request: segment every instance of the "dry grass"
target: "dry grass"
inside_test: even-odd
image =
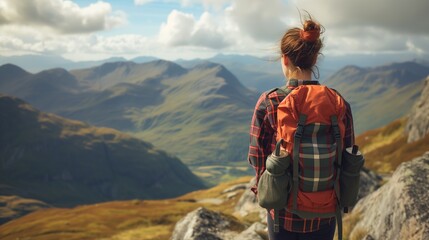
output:
[[[41,210],[28,215],[0,226],[0,239],[4,240],[13,239],[21,239],[30,238],[36,240],[41,239],[45,240],[64,239],[131,239],[151,240],[154,239],[168,239],[174,227],[175,223],[188,213],[201,206],[227,214],[234,223],[236,219],[230,215],[234,212],[234,208],[241,194],[229,199],[222,192],[227,188],[234,185],[249,182],[251,177],[244,177],[234,181],[223,183],[210,189],[193,192],[174,199],[160,200],[155,201],[145,200],[118,201],[82,206],[70,209],[57,208]],[[219,205],[208,203],[202,203],[198,201],[209,198],[221,198],[224,202]]]
[[[343,216],[343,240],[360,240],[365,236],[366,236],[367,232],[365,229],[361,228],[356,228],[357,223],[360,221],[361,217],[361,213],[359,212],[352,212]],[[334,239],[337,239],[337,233],[336,231]]]
[[[384,127],[369,131],[357,137],[356,141],[364,154],[366,161],[365,166],[377,172],[384,173],[389,173],[393,171],[403,162],[409,161],[414,158],[420,156],[428,150],[429,142],[429,135],[418,141],[411,143],[407,143],[407,138],[404,133],[404,129],[407,119],[403,118],[395,121]]]

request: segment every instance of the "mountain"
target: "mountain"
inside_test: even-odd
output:
[[[258,94],[245,88],[234,75],[221,65],[212,63],[197,65],[190,69],[186,69],[175,63],[162,60],[158,60],[147,63],[121,62],[108,63],[92,68],[68,71],[61,69],[53,69],[34,74],[27,73],[22,79],[11,76],[1,80],[0,92],[19,97],[31,103],[37,108],[68,118],[83,121],[96,126],[110,127],[129,133],[177,156],[202,176],[212,180],[219,181],[232,175],[244,175],[251,172],[245,160],[248,149],[248,131],[253,110]],[[217,170],[195,169],[207,165],[216,166]],[[5,73],[0,70],[0,76]]]
[[[71,206],[106,201],[126,199],[156,199],[177,196],[193,190],[204,188],[201,180],[191,173],[189,169],[177,158],[155,148],[150,144],[115,130],[107,128],[96,128],[84,123],[41,112],[19,99],[2,95],[0,99],[0,148],[0,195],[16,195],[26,198],[37,199],[55,206]]]
[[[380,128],[371,130],[359,135],[356,139],[357,144],[359,145],[366,158],[366,166],[378,172],[390,173],[396,169],[401,163],[409,161],[414,158],[420,156],[429,150],[429,135],[427,129],[429,129],[429,116],[427,112],[429,108],[429,102],[426,100],[429,93],[429,88],[427,84],[429,81],[428,77],[425,82],[426,86],[414,104],[411,112],[407,116],[397,120]]]
[[[106,63],[99,66],[87,69],[75,70],[69,72],[81,81],[85,81],[97,89],[106,89],[120,83],[130,83],[137,84],[143,82],[144,80],[158,78],[158,79],[178,76],[184,74],[186,70],[174,63],[163,60],[156,60],[147,63],[139,64],[132,62],[118,62]]]
[[[77,104],[79,100],[76,96],[82,89],[82,88],[74,76],[64,69],[58,68],[47,70],[34,74],[29,73],[14,65],[8,64],[0,66],[0,93],[16,96],[25,100],[38,108],[42,107],[43,111],[54,112],[60,111],[65,106]]]
[[[243,85],[252,90],[261,93],[270,89],[284,85],[286,82],[282,72],[280,62],[273,59],[256,57],[249,55],[229,55],[220,54],[208,59],[201,59],[185,60],[181,59],[174,61],[177,63],[186,68],[192,68],[198,65],[209,63],[219,64],[224,66],[236,76]]]
[[[132,62],[112,63],[106,64],[95,68],[71,71],[81,81],[86,81],[91,83],[94,89],[103,89],[93,94],[91,98],[79,107],[81,108],[61,113],[65,116],[87,121],[93,124],[108,126],[131,132],[143,139],[147,140],[159,147],[168,150],[177,155],[188,164],[197,165],[228,164],[232,161],[243,161],[247,152],[248,130],[254,105],[258,96],[243,86],[234,75],[221,65],[217,64],[200,64],[190,69],[186,69],[172,62],[159,60],[138,65]]]
[[[429,73],[429,67],[420,64],[415,62],[402,62],[371,68],[362,68],[354,66],[347,66],[336,73],[323,83],[339,91],[351,105],[353,111],[355,130],[357,134],[363,133],[364,131],[377,128],[403,116],[409,112],[410,108],[420,95],[426,77]]]
[[[0,56],[0,65],[7,64],[11,64],[20,66],[24,68],[33,73],[42,71],[47,69],[58,68],[71,69],[82,68],[86,68],[100,65],[107,62],[111,62],[126,61],[126,59],[119,57],[113,57],[101,60],[89,61],[72,61],[64,58],[60,56],[50,55],[45,55],[35,54],[33,55],[5,56]]]

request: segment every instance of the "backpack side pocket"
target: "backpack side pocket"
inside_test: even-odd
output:
[[[267,159],[266,164],[266,169],[261,176],[259,180],[257,188],[258,190],[258,202],[261,207],[268,209],[281,209],[286,207],[290,190],[290,175],[287,169],[288,169],[290,162],[290,157],[285,151],[284,154],[280,154],[280,156],[276,156],[275,154],[271,154]]]
[[[352,152],[352,148],[347,148],[343,153],[343,158],[341,166],[340,183],[340,202],[343,207],[350,207],[355,205],[357,201],[357,197],[359,192],[360,182],[360,173],[365,161],[363,155],[358,151],[355,153]]]

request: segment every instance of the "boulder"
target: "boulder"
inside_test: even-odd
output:
[[[409,118],[407,123],[406,130],[408,137],[407,141],[409,143],[417,141],[422,138],[429,133],[429,77],[426,78],[424,89],[421,94],[420,98],[416,103],[409,114]]]
[[[238,233],[230,229],[235,227],[234,225],[240,224],[220,213],[212,211],[202,207],[201,207],[189,213],[177,223],[175,227],[172,235],[171,240],[212,240],[233,239]],[[242,231],[244,227],[240,226]]]
[[[206,209],[206,208],[201,207],[189,213],[176,224],[172,235],[171,240],[265,240],[261,236],[265,230],[266,226],[260,223],[255,223],[246,229],[244,225],[240,223],[233,217],[224,215],[224,214]]]
[[[358,203],[353,210],[354,213],[359,215],[359,220],[351,232],[350,238],[361,239],[388,240],[405,239],[409,240],[418,239],[429,239],[429,158],[429,151],[422,156],[414,159],[408,162],[402,163],[393,174],[389,181],[377,190],[360,201]],[[359,236],[359,238],[353,237],[354,236]]]
[[[380,182],[382,181],[382,177],[373,171],[370,170],[366,168],[363,168],[360,174],[360,187],[358,195],[358,200],[363,198],[373,192],[381,186]]]

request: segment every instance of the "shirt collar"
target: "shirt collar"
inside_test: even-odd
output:
[[[288,82],[288,87],[294,87],[292,88],[297,87],[303,85],[320,85],[319,81],[315,80],[302,80],[294,79],[290,79]]]

